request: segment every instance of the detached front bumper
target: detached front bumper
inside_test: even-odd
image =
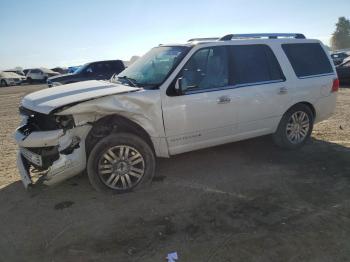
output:
[[[91,127],[89,125],[85,125],[66,130],[61,129],[50,131],[35,131],[28,133],[25,125],[17,129],[14,136],[19,148],[17,156],[17,166],[23,183],[26,188],[30,185],[34,183],[31,174],[31,167],[33,167],[41,173],[40,180],[47,185],[53,185],[76,175],[83,171],[86,166],[85,139]]]

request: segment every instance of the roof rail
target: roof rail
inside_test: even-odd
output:
[[[266,38],[270,39],[285,38],[290,38],[303,39],[307,38],[302,34],[298,33],[262,33],[258,34],[229,34],[224,36],[219,39],[219,41],[226,41],[231,40],[237,38],[237,39],[252,38]]]
[[[193,38],[188,40],[187,42],[200,41],[215,41],[221,39],[218,37],[210,37],[206,38]]]

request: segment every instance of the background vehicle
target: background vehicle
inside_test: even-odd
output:
[[[166,157],[203,148],[270,134],[278,146],[289,149],[300,148],[309,139],[314,124],[327,118],[334,112],[339,84],[331,58],[320,41],[307,39],[302,34],[241,34],[212,39],[191,39],[188,43],[179,45],[161,45],[151,50],[110,81],[86,81],[39,91],[28,95],[22,100],[20,112],[24,119],[15,136],[20,149],[18,165],[25,187],[32,183],[28,166],[33,165],[39,170],[49,170],[45,175],[46,184],[54,184],[86,170],[91,183],[97,190],[122,193],[139,188],[151,181],[155,171],[156,157]]]
[[[0,86],[2,87],[12,85],[20,85],[25,81],[25,77],[12,72],[0,72]]]
[[[51,70],[60,74],[64,74],[68,73],[68,69],[66,68],[58,67],[54,67],[56,68],[52,68]]]
[[[58,73],[46,68],[38,68],[34,69],[29,69],[29,70],[26,75],[27,79],[27,80],[29,83],[38,82],[46,82],[49,77],[59,75],[59,73]]]
[[[86,64],[71,74],[68,74],[52,77],[47,80],[47,83],[49,87],[77,82],[81,81],[92,80],[102,80],[111,79],[112,75],[117,74],[124,70],[125,66],[121,60],[110,60],[108,61],[99,61]]]
[[[2,72],[12,72],[22,76],[25,76],[25,73],[21,70],[12,69],[10,70],[5,70]]]
[[[336,52],[332,54],[331,55],[333,61],[336,66],[342,63],[344,60],[345,59],[350,56],[350,52],[345,52],[346,51],[342,52]]]
[[[336,72],[337,70],[338,77],[341,82],[348,83],[350,82],[350,59],[345,59],[341,64],[336,67]]]
[[[72,66],[68,67],[68,68],[67,71],[68,69],[67,73],[73,73],[78,70],[78,69],[82,67],[81,65],[77,66]]]

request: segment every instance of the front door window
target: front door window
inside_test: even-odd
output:
[[[182,90],[184,93],[197,90],[218,88],[227,86],[229,81],[228,80],[228,60],[227,47],[221,46],[217,47],[204,48],[196,52],[189,60],[181,71],[180,76],[183,79],[182,84]]]

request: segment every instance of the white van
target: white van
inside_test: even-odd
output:
[[[98,190],[122,193],[139,188],[150,181],[155,171],[156,157],[168,157],[185,152],[264,135],[271,134],[277,145],[290,149],[298,148],[306,142],[312,131],[314,124],[329,117],[335,108],[339,82],[331,59],[320,41],[306,39],[302,34],[247,34],[243,35],[228,35],[221,38],[192,39],[185,44],[173,45],[161,45],[152,49],[129,67],[109,81],[86,81],[39,91],[28,95],[23,99],[20,109],[24,121],[14,134],[19,147],[18,166],[25,187],[33,183],[30,173],[30,166],[42,171],[44,183],[50,185],[66,179],[86,170],[92,185]]]

